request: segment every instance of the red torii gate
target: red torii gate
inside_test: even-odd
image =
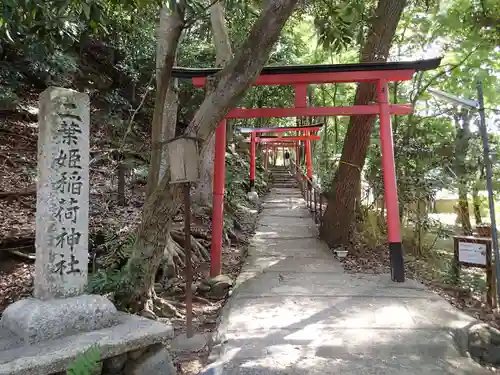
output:
[[[295,106],[291,108],[236,108],[229,112],[225,119],[246,118],[292,117],[313,116],[335,116],[378,115],[380,119],[380,132],[386,208],[391,269],[391,280],[403,283],[405,278],[401,238],[397,189],[395,170],[391,120],[390,116],[409,114],[413,111],[411,104],[390,104],[388,94],[388,82],[410,80],[415,72],[435,69],[440,65],[441,57],[437,59],[403,62],[320,65],[273,67],[265,67],[253,85],[293,85],[295,90]],[[370,82],[376,84],[378,102],[374,104],[333,107],[307,107],[307,89],[309,84],[344,83],[347,82]],[[211,277],[220,274],[223,221],[223,206],[225,177],[226,120],[222,120],[216,131],[214,170],[211,260]],[[215,68],[205,69],[173,68],[172,76],[176,78],[191,78],[195,87],[201,88],[205,86],[207,77],[215,74],[220,70]]]
[[[250,189],[254,189],[255,179],[256,144],[257,143],[261,143],[265,144],[270,143],[276,143],[285,144],[287,141],[290,145],[294,145],[298,142],[305,141],[306,149],[306,166],[308,177],[312,181],[312,159],[310,143],[311,140],[318,140],[321,138],[315,134],[321,129],[322,124],[318,125],[299,127],[287,127],[265,128],[241,128],[239,129],[241,133],[250,133]],[[259,137],[259,134],[264,133],[279,133],[290,132],[288,131],[304,132],[305,135],[299,136],[275,136]]]
[[[301,141],[305,141],[306,145],[306,167],[309,179],[312,180],[312,156],[311,152],[310,141],[314,140],[318,140],[321,138],[316,135],[294,136],[282,137],[281,138],[275,137],[257,137],[256,132],[252,132],[251,142],[250,165],[250,186],[251,190],[254,186],[255,178],[255,161],[256,157],[255,146],[256,143],[261,143],[265,144],[272,143],[278,143],[284,147],[285,144],[294,145],[298,144]]]

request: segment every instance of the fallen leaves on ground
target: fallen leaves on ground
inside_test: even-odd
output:
[[[10,304],[20,299],[28,297],[32,295],[33,285],[33,281],[34,265],[21,263],[11,260],[0,260],[0,313]]]

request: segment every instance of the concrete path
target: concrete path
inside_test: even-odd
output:
[[[428,291],[420,284],[410,280],[402,284],[391,283],[389,275],[348,275],[323,242],[317,239],[317,231],[298,189],[275,188],[264,200],[263,208],[244,268],[231,297],[223,310],[215,346],[211,358],[210,372],[227,375],[271,374],[276,375],[385,374],[392,375],[485,374],[489,373],[467,357],[461,356],[454,336],[473,319],[457,310],[440,297]]]

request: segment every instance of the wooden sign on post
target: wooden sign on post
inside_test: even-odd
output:
[[[498,302],[496,296],[496,278],[492,258],[492,238],[467,236],[454,236],[454,263],[453,265],[455,281],[458,282],[460,275],[461,267],[475,267],[485,269],[487,282],[487,302],[489,306],[496,307]]]
[[[170,163],[171,183],[177,183],[194,182],[199,180],[199,166],[198,139],[191,137],[177,137],[167,143],[168,156]]]
[[[185,225],[185,239],[184,243],[186,263],[185,264],[186,288],[186,297],[185,301],[186,307],[186,334],[187,338],[193,337],[192,316],[192,282],[193,280],[191,254],[191,242],[190,223],[191,219],[190,210],[190,194],[191,182],[196,182],[199,178],[199,166],[198,139],[191,137],[180,137],[175,138],[168,142],[167,147],[171,176],[170,183],[184,183]]]

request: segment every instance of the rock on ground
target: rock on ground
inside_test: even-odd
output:
[[[207,345],[208,341],[206,336],[202,334],[196,334],[189,338],[188,338],[185,333],[174,338],[171,343],[171,350],[174,352],[197,352],[203,349]]]
[[[176,370],[174,366],[170,355],[166,348],[160,344],[152,347],[141,357],[134,363],[126,364],[124,371],[124,375],[176,375]]]

